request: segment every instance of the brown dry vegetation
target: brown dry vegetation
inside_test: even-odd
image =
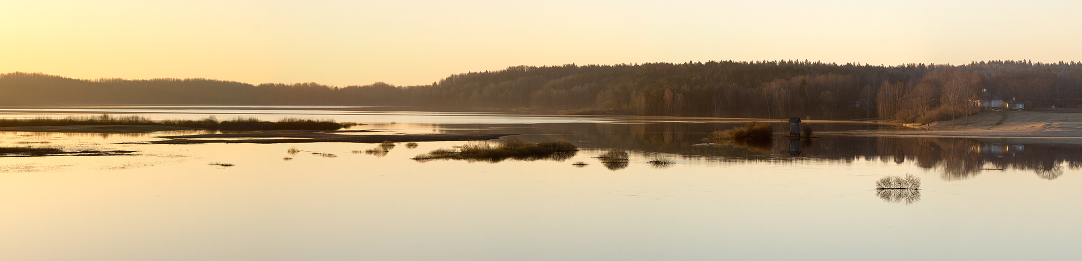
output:
[[[725,143],[733,146],[746,148],[752,151],[765,152],[769,152],[772,145],[773,129],[772,125],[753,121],[742,127],[738,127],[727,130],[716,131],[710,135],[710,139],[717,143]]]
[[[920,178],[912,175],[913,174],[908,174],[904,177],[892,176],[887,176],[882,178],[876,182],[876,188],[881,190],[886,189],[920,189],[921,183]]]
[[[623,150],[617,149],[610,149],[610,150],[602,154],[597,157],[607,169],[615,171],[621,169],[626,168],[629,164],[629,153]]]
[[[130,155],[136,151],[116,150],[86,150],[68,151],[60,148],[44,147],[0,147],[0,157],[28,157],[51,156],[99,156],[122,155]]]
[[[81,126],[94,126],[95,132],[128,132],[133,129],[137,130],[141,129],[123,126],[158,126],[172,128],[189,128],[196,129],[242,131],[259,130],[336,130],[357,125],[356,123],[339,123],[332,120],[321,120],[286,118],[275,121],[264,121],[253,118],[238,118],[220,121],[213,116],[199,120],[153,120],[139,116],[113,116],[104,114],[99,116],[55,118],[45,117],[22,119],[0,119],[0,127],[8,127],[4,130],[22,130],[26,131],[45,130],[55,130],[59,128],[40,128],[44,127]],[[140,128],[144,130],[159,130],[159,128]]]
[[[283,131],[268,131],[231,133],[159,136],[165,140],[151,141],[152,144],[194,144],[217,143],[256,143],[263,144],[286,143],[340,142],[363,143],[382,143],[387,141],[398,142],[433,141],[467,141],[495,139],[512,134],[410,134],[388,135],[346,135],[333,132],[301,131]]]
[[[726,130],[717,131],[711,134],[711,138],[717,141],[728,140],[740,142],[745,142],[768,141],[773,137],[773,133],[774,131],[772,125],[753,121],[748,123],[745,127],[739,127]]]
[[[506,159],[527,160],[535,160],[548,159],[562,161],[573,157],[578,149],[572,144],[566,141],[541,142],[537,143],[527,143],[517,139],[507,139],[494,146],[488,143],[472,144],[465,145],[456,150],[440,149],[435,150],[426,154],[422,154],[415,157],[413,159],[421,162],[439,159],[451,159],[477,161],[499,162]]]

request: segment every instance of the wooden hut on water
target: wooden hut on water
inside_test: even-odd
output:
[[[790,135],[800,136],[800,127],[799,125],[801,121],[799,117],[792,117],[789,119],[790,127]]]

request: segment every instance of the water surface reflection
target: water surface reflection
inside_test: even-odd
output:
[[[518,133],[523,140],[538,141],[565,139],[585,148],[602,149],[620,149],[651,153],[662,153],[678,155],[687,160],[715,162],[784,161],[813,161],[849,163],[859,160],[890,162],[901,164],[909,161],[922,168],[937,171],[943,180],[961,180],[973,177],[985,172],[1009,169],[1031,171],[1041,178],[1051,180],[1062,176],[1064,168],[1075,169],[1082,165],[1082,144],[1023,144],[986,141],[964,138],[917,137],[866,137],[831,134],[832,131],[870,130],[892,127],[882,125],[837,123],[813,125],[822,136],[814,139],[790,139],[780,136],[767,143],[711,144],[704,140],[714,131],[740,126],[740,123],[655,123],[645,122],[636,124],[575,124],[571,123],[549,124],[472,125],[468,124],[439,125],[432,128],[448,133]],[[613,165],[610,169],[621,169],[621,166]]]
[[[919,190],[876,190],[876,195],[884,201],[892,203],[898,203],[913,204],[920,201],[921,195]]]
[[[25,157],[0,159],[0,250],[0,260],[518,260],[756,260],[945,259],[998,260],[1002,259],[1077,260],[1079,227],[1082,176],[1077,175],[1078,145],[1042,144],[996,140],[851,137],[831,136],[830,131],[882,128],[874,125],[845,124],[814,126],[821,139],[777,139],[758,147],[702,142],[711,132],[740,124],[632,122],[611,123],[547,121],[521,124],[490,118],[479,119],[497,124],[441,124],[462,119],[447,116],[443,121],[419,124],[420,120],[368,127],[407,133],[470,132],[519,133],[522,141],[570,140],[582,150],[564,162],[506,160],[496,163],[445,160],[421,163],[409,159],[420,153],[470,144],[463,141],[409,143],[386,148],[378,143],[205,144],[166,145],[141,143],[156,136],[69,137],[62,134],[0,133],[4,146],[66,146],[140,151],[139,155],[99,157]],[[875,190],[877,178],[908,173],[921,177],[925,183],[919,193]],[[630,158],[611,172],[595,157],[615,148],[627,151]],[[656,169],[650,160],[673,160],[665,169]],[[892,255],[903,244],[911,254]],[[370,149],[386,153],[379,157],[364,152]]]

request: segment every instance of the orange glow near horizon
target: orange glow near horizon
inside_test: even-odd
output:
[[[519,65],[606,64],[724,60],[806,60],[843,63],[852,62],[891,65],[914,63],[959,64],[983,60],[1028,60],[1047,62],[1082,60],[1082,49],[1074,48],[1082,39],[1082,18],[1073,13],[1082,10],[1082,3],[1069,1],[1042,1],[1019,3],[1000,1],[821,1],[813,3],[798,1],[552,1],[541,2],[497,1],[403,1],[387,2],[321,1],[317,2],[211,1],[157,2],[134,1],[23,1],[0,3],[0,72],[37,72],[81,79],[114,78],[205,78],[255,83],[315,82],[339,86],[368,84],[380,81],[398,85],[428,84],[452,74],[499,69]]]

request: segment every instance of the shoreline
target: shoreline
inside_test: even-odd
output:
[[[936,122],[926,125],[916,125],[874,120],[805,120],[806,124],[814,128],[816,124],[838,124],[853,123],[904,127],[904,130],[873,130],[821,131],[814,134],[828,136],[897,137],[963,138],[1000,142],[1055,143],[1082,144],[1082,112],[1049,110],[1035,111],[1001,111],[987,111],[953,120]],[[154,144],[244,143],[288,143],[335,142],[377,143],[389,140],[397,142],[424,141],[457,141],[494,139],[515,134],[397,134],[352,135],[345,134],[358,131],[273,130],[233,133],[197,134],[158,136],[164,140],[147,142]],[[65,126],[34,126],[0,127],[0,131],[27,132],[102,133],[148,133],[172,131],[197,131],[201,129],[155,125],[69,125]],[[643,116],[586,116],[607,118],[619,121],[649,121],[653,122],[680,121],[713,123],[758,121],[763,122],[784,122],[784,119]]]
[[[934,122],[930,124],[916,126],[908,125],[912,130],[841,131],[837,132],[823,132],[822,135],[840,135],[863,136],[892,137],[923,137],[946,138],[965,138],[998,142],[1082,144],[1082,113],[1070,111],[1025,111],[997,110],[995,111],[986,111],[966,117],[961,117],[954,120]]]
[[[260,131],[262,132],[238,133],[200,134],[160,136],[163,140],[149,141],[148,144],[195,144],[218,143],[248,143],[263,144],[296,143],[335,142],[358,143],[379,143],[387,141],[396,142],[458,141],[469,141],[490,140],[516,134],[398,134],[350,135],[333,132],[307,131]]]

